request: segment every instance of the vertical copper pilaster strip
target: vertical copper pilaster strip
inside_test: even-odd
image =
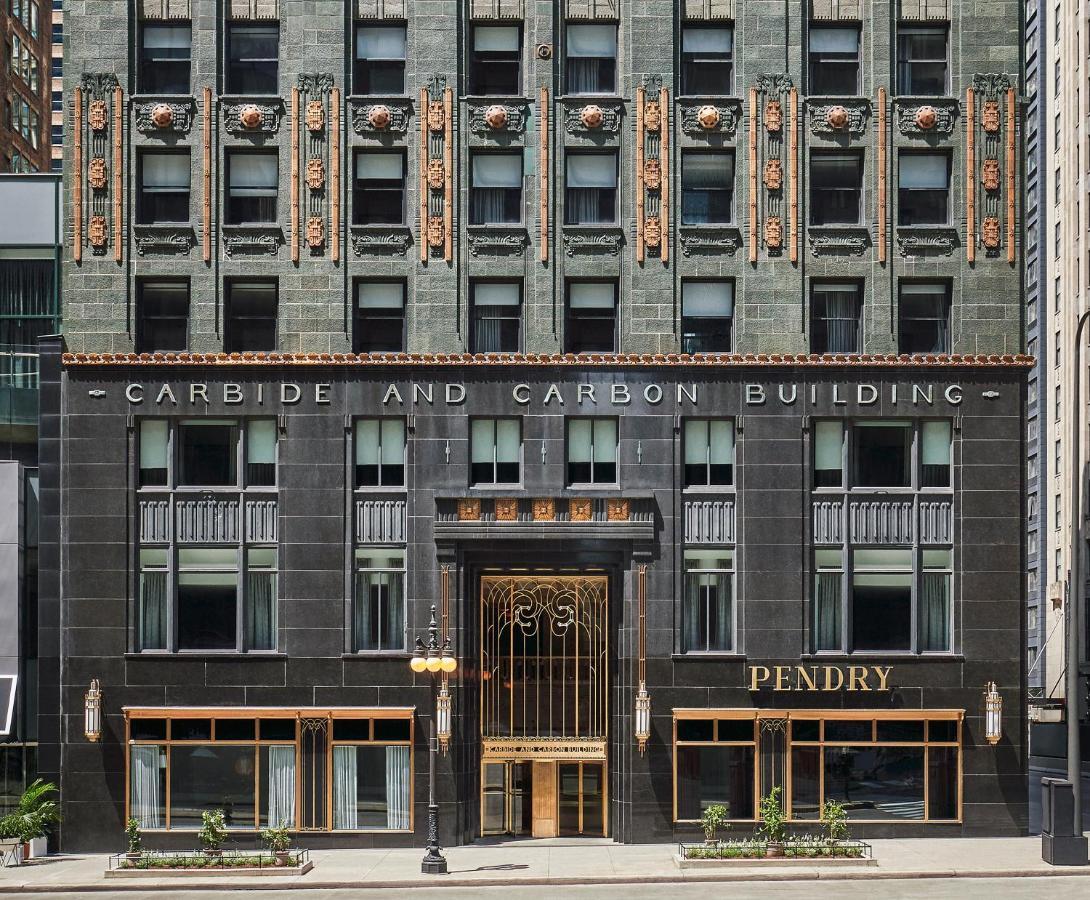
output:
[[[445,177],[444,200],[444,260],[448,263],[452,262],[453,256],[453,97],[453,91],[451,87],[447,87],[444,92],[444,161]]]
[[[419,233],[418,238],[420,249],[420,263],[426,263],[428,259],[428,204],[429,190],[427,174],[429,151],[428,142],[429,95],[426,88],[421,88],[418,113],[420,122],[420,139],[418,172],[419,180]]]
[[[122,139],[123,117],[123,93],[120,86],[114,89],[113,142],[113,189],[114,193],[113,204],[113,233],[114,259],[116,263],[120,264],[122,260],[122,245],[121,240],[123,197],[123,150]]]
[[[638,622],[639,626],[638,641],[638,683],[641,688],[646,682],[646,580],[647,564],[640,564],[638,568]]]
[[[757,260],[757,240],[758,234],[757,211],[757,91],[752,87],[749,91],[749,150],[748,154],[749,174],[749,196],[748,200],[749,214],[749,261],[754,264]]]
[[[540,259],[544,264],[549,260],[549,157],[549,89],[543,86],[540,90],[539,101],[539,222]]]
[[[212,181],[212,89],[206,86],[203,91],[203,176],[202,243],[203,259],[205,263],[209,263],[211,259],[211,227],[212,205],[211,191]]]
[[[291,204],[291,222],[290,226],[291,256],[292,263],[297,265],[299,261],[299,246],[298,231],[300,208],[299,183],[299,145],[301,138],[298,127],[300,95],[299,87],[292,87],[291,99],[290,127],[291,141],[291,159],[290,168],[291,186],[290,190]]]
[[[975,96],[973,87],[968,87],[966,91],[965,190],[966,226],[966,260],[971,263],[975,262],[976,240],[976,210],[975,206],[976,194],[975,131]]]
[[[661,178],[660,201],[660,259],[665,264],[669,262],[670,178],[670,118],[669,95],[666,88],[660,88],[660,160]]]
[[[799,255],[798,187],[798,92],[796,88],[792,88],[789,93],[790,105],[789,121],[790,133],[790,201],[789,208],[790,224],[790,244],[789,257],[792,264],[797,264]]]
[[[645,258],[644,230],[645,208],[644,177],[645,153],[645,133],[644,118],[646,91],[642,84],[636,91],[636,129],[635,170],[636,192],[635,196],[636,212],[636,257],[637,263],[643,265]]]
[[[443,564],[440,571],[441,579],[441,636],[442,646],[446,648],[449,637],[449,564]],[[444,688],[449,684],[449,673],[443,672],[441,681]]]
[[[877,113],[878,123],[877,146],[878,217],[877,226],[878,258],[879,263],[885,263],[886,259],[887,229],[887,136],[886,132],[887,104],[886,87],[879,87],[878,92],[878,108]]]
[[[83,237],[83,89],[76,87],[73,94],[73,118],[74,148],[72,197],[73,209],[73,258],[76,263],[81,262]]]
[[[340,248],[340,119],[341,110],[340,90],[333,86],[330,95],[330,125],[331,129],[330,150],[330,173],[331,223],[330,233],[331,257],[334,263],[339,262]]]
[[[1015,169],[1016,164],[1015,145],[1015,127],[1016,123],[1015,104],[1015,93],[1014,88],[1008,88],[1007,93],[1006,178],[1007,200],[1007,262],[1013,264],[1016,258],[1015,245]]]

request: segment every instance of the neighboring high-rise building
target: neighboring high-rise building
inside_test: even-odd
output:
[[[858,836],[1021,834],[1026,829],[1026,358],[1023,354],[1021,4],[909,0],[880,7],[844,0],[796,4],[649,0],[296,2],[292,0],[73,0],[66,5],[65,333],[43,351],[40,709],[39,771],[61,780],[61,847],[114,849],[130,815],[153,846],[189,844],[202,812],[220,807],[241,833],[283,822],[324,846],[408,845],[425,839],[429,725],[452,724],[438,784],[445,844],[490,834],[603,836],[643,842],[691,836],[706,805],[723,803],[738,833],[753,828],[759,798],[780,786],[791,821],[814,822],[825,799],[842,800]],[[443,715],[433,718],[432,680],[410,670],[411,650],[432,619],[449,640],[459,669],[439,678]]]
[[[0,160],[0,172],[27,173],[51,171],[51,116],[50,109],[52,9],[48,0],[7,0],[0,5],[0,34],[3,38],[5,49],[0,61]]]
[[[62,167],[64,139],[64,123],[65,113],[63,87],[63,0],[52,0],[52,41],[50,50],[51,116],[51,166],[53,171],[61,172]]]

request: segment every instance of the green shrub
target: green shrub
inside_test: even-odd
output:
[[[202,827],[198,834],[198,839],[206,850],[218,851],[229,836],[224,821],[224,813],[218,809],[213,811],[206,811],[202,813]]]
[[[261,832],[261,837],[271,851],[276,852],[280,852],[288,850],[291,846],[292,838],[286,826],[282,824],[276,827],[269,827]]]
[[[825,824],[828,840],[835,842],[848,839],[849,835],[847,820],[847,814],[842,804],[834,800],[826,800],[822,808],[821,817]]]
[[[713,803],[704,809],[701,820],[701,824],[706,840],[711,841],[715,839],[719,830],[723,828],[729,828],[728,817],[728,812],[725,806]]]
[[[757,831],[770,843],[783,843],[786,838],[786,831],[785,818],[781,802],[782,786],[776,786],[765,796],[760,799],[759,810],[762,824]]]
[[[141,852],[142,848],[142,840],[139,822],[136,818],[129,818],[126,824],[125,831],[127,842],[127,852],[133,854]]]

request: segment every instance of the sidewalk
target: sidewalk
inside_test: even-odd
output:
[[[977,877],[1090,876],[1090,867],[1052,868],[1040,859],[1040,837],[985,839],[906,839],[873,841],[878,866],[855,869],[821,869],[811,866],[772,869],[744,866],[724,870],[680,871],[673,863],[674,844],[637,845],[595,844],[580,846],[520,842],[501,845],[457,847],[445,851],[451,872],[446,877],[420,874],[421,849],[312,851],[313,871],[299,877],[173,877],[105,880],[106,855],[58,856],[29,862],[24,867],[0,869],[0,893],[110,891],[265,889],[272,890],[395,888],[430,886],[538,885],[820,880]]]

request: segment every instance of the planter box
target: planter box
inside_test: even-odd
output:
[[[878,861],[873,857],[855,858],[820,857],[810,858],[800,857],[708,859],[686,859],[675,853],[672,859],[679,870],[727,869],[747,867],[776,868],[774,867],[799,868],[815,867],[822,868],[838,868],[845,867],[852,868],[876,866]]]
[[[33,859],[45,857],[48,853],[48,839],[45,837],[33,838],[29,843],[29,857]]]
[[[152,878],[156,879],[180,877],[189,878],[207,876],[213,877],[300,876],[309,872],[313,867],[313,862],[308,860],[301,865],[278,867],[274,866],[250,867],[162,868],[112,868],[105,871],[105,878]]]

